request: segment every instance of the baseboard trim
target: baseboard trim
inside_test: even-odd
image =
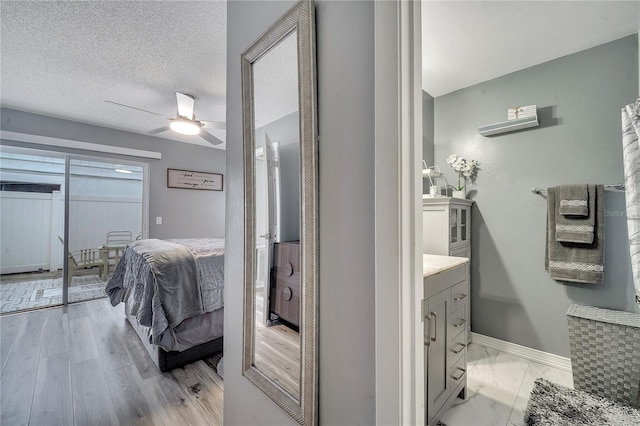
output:
[[[491,348],[523,358],[532,361],[569,372],[571,372],[571,360],[568,358],[545,352],[513,343],[473,332],[471,332],[471,341],[480,345]]]

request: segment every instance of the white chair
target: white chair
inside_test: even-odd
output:
[[[104,282],[106,281],[108,273],[108,252],[101,247],[96,249],[83,249],[67,253],[68,257],[68,274],[69,284],[71,287],[74,271],[80,269],[89,269],[97,266],[99,269],[99,274]],[[64,245],[64,241],[62,237],[58,236],[60,242]]]
[[[106,243],[100,247],[108,253],[108,264],[116,266],[123,254],[127,245],[133,241],[132,231],[108,231],[106,239]]]

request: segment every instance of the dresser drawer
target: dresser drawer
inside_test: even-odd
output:
[[[459,283],[452,287],[451,292],[452,296],[451,309],[452,312],[456,312],[464,306],[466,306],[469,302],[469,289],[468,282],[464,281]]]
[[[467,280],[467,270],[466,263],[436,274],[428,276],[423,279],[424,291],[424,297],[428,298],[445,290],[449,290],[453,283],[459,283]]]
[[[276,314],[281,318],[296,326],[299,326],[300,300],[299,291],[295,288],[277,285],[273,291],[272,289],[271,300],[272,300],[271,309],[272,313]]]
[[[450,256],[459,257],[464,257],[470,259],[471,255],[470,254],[471,250],[469,245],[465,246],[450,250],[449,254]]]
[[[455,338],[451,340],[448,347],[449,349],[449,359],[452,360],[451,365],[455,363],[461,355],[466,353],[467,343],[467,337],[466,333],[459,333]]]
[[[278,278],[286,278],[300,272],[300,247],[298,242],[283,242],[283,243],[274,243],[273,262],[273,267],[276,272]]]
[[[467,313],[466,304],[462,304],[464,305],[459,305],[459,309],[458,309],[450,314],[448,322],[448,331],[449,341],[454,341],[462,331],[466,330],[467,322]]]
[[[273,265],[271,272],[271,285],[270,312],[277,315],[282,319],[294,325],[299,326],[300,300],[300,282],[301,278],[300,269],[300,249],[299,242],[282,242],[274,244]]]
[[[452,385],[451,388],[456,389],[462,382],[466,380],[466,367],[467,369],[466,360],[466,356],[462,356],[449,370],[449,377],[451,380]]]

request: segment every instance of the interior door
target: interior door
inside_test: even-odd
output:
[[[263,236],[265,243],[265,256],[266,270],[264,294],[263,315],[263,323],[266,325],[270,321],[269,308],[271,301],[271,270],[273,263],[273,254],[274,244],[277,240],[279,233],[279,190],[277,146],[271,140],[266,131],[263,141],[263,149],[265,161],[264,173],[265,191],[265,199],[267,207],[264,211],[265,217],[265,224],[267,224],[267,231]]]

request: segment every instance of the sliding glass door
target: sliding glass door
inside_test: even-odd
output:
[[[54,153],[8,150],[3,146],[0,155],[0,313],[50,306],[62,303],[63,233],[65,181],[65,157]]]
[[[104,288],[127,244],[133,240],[147,235],[147,164],[108,159],[65,155],[48,152],[2,147],[0,154],[0,226],[0,298],[2,302],[0,313],[4,313],[93,299],[105,296]]]
[[[108,276],[112,273],[127,244],[143,235],[143,192],[144,166],[137,164],[88,159],[71,158],[69,165],[69,187],[68,224],[69,246],[69,282],[68,301],[73,302],[93,299],[105,296],[104,289]]]

